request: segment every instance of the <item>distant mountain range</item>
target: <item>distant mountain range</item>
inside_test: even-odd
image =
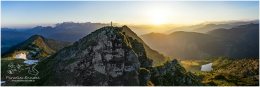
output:
[[[21,29],[1,28],[2,35],[1,40],[2,38],[2,48],[7,48],[8,48],[25,40],[31,36],[34,35],[41,35],[47,38],[49,38],[62,41],[72,42],[76,41],[81,38],[97,29],[102,28],[100,27],[108,26],[108,24],[98,23],[93,23],[89,22],[83,23],[65,22],[63,23],[59,23],[57,24],[53,27],[49,26],[45,27],[39,26],[33,28],[23,29]],[[254,20],[252,21],[238,21],[218,22],[211,22],[205,23],[189,26],[179,26],[170,24],[168,25],[159,26],[139,25],[133,25],[129,26],[135,33],[139,35],[146,34],[151,32],[155,32],[163,30],[168,30],[166,33],[178,31],[182,31],[203,32],[203,33],[216,29],[220,28],[224,28],[228,29],[233,27],[235,26],[247,24],[252,23],[258,23],[258,20]],[[119,24],[113,24],[116,25],[121,25]],[[5,51],[5,49],[1,50]]]
[[[45,27],[39,26],[29,29],[16,29],[2,28],[1,30],[2,34],[1,38],[2,40],[1,45],[2,43],[2,53],[7,51],[10,47],[22,42],[28,38],[33,35],[40,35],[44,37],[49,38],[56,40],[69,42],[73,42],[79,39],[92,32],[96,29],[100,28],[107,25],[108,24],[94,23],[89,23],[91,22],[83,23],[79,23],[67,22],[63,22],[65,23],[56,24],[56,26],[52,27],[49,26]]]
[[[170,30],[166,32],[166,33],[178,31],[196,32],[201,33],[206,33],[213,30],[223,28],[227,29],[231,29],[232,28],[240,25],[244,25],[252,23],[257,24],[259,23],[259,20],[253,20],[249,21],[230,21],[214,22],[207,22],[195,25],[187,26],[182,26],[173,28]]]
[[[232,53],[224,52],[226,53],[221,53],[221,51],[227,51],[229,47],[224,47],[228,45],[229,41],[222,39],[217,35],[212,34],[212,32],[226,32],[221,30],[233,29],[232,28],[232,27],[241,25],[245,24],[256,23],[258,24],[258,20],[253,20],[255,21],[240,21],[218,22],[212,22],[206,23],[190,26],[175,27],[168,32],[175,32],[168,35],[151,33],[146,35],[143,35],[145,41],[153,48],[157,50],[161,51],[165,54],[172,57],[199,57],[212,56],[216,56],[224,54],[225,56],[234,55],[238,52]],[[94,23],[86,22],[88,23],[83,23],[63,22],[65,23],[56,24],[56,26],[52,27],[49,26],[45,27],[39,26],[29,29],[13,29],[3,28],[1,29],[2,35],[1,37],[2,41],[2,45],[1,50],[2,48],[2,53],[6,52],[11,47],[25,40],[31,36],[36,34],[44,37],[49,38],[60,41],[73,42],[83,37],[93,31],[104,26],[106,26],[109,24]],[[186,44],[175,44],[175,42],[170,42],[172,41],[178,41],[176,42],[183,41],[181,40],[167,40],[166,37],[172,37],[181,39],[184,38],[186,39],[183,43],[186,41],[188,43],[195,43],[193,44],[188,44],[189,48],[189,50],[188,50],[184,48],[188,46],[180,46]],[[165,39],[165,42],[162,44],[155,40],[155,41],[149,39],[149,38],[153,38],[163,40]],[[132,30],[136,32],[143,31],[142,27],[138,27],[132,26],[131,27],[139,28],[138,29],[134,29]],[[173,43],[176,48],[172,48],[168,49]],[[199,39],[193,39],[197,37],[192,36],[193,34],[198,36]],[[212,47],[213,45],[208,45],[209,43],[214,44],[219,44]],[[211,49],[214,49],[215,51],[209,50],[207,46],[211,47]],[[177,33],[176,31],[186,31]],[[199,50],[190,50],[192,49],[201,49]],[[200,33],[193,33],[195,32],[202,32]],[[179,56],[172,56],[174,55],[181,55]],[[203,42],[206,41],[204,44],[200,42],[202,42]],[[196,46],[200,47],[201,48],[196,48]],[[185,35],[187,34],[192,34],[192,35]],[[230,45],[234,45],[234,41],[233,43]],[[221,39],[216,39],[216,38],[220,38]],[[200,43],[200,45],[196,44]],[[147,55],[151,55],[153,54],[149,54]],[[239,34],[239,32],[236,33]],[[148,28],[150,27],[145,27]],[[216,30],[218,31],[213,31]],[[161,45],[163,46],[158,46]]]
[[[179,59],[186,58],[200,58],[211,57],[224,56],[236,58],[244,58],[251,57],[258,58],[259,56],[259,24],[245,24],[247,25],[242,25],[238,26],[228,29],[215,29],[206,33],[186,32],[182,31],[174,32],[170,34],[152,33],[144,35],[142,35],[142,39],[152,48],[169,56],[173,58],[181,58]]]

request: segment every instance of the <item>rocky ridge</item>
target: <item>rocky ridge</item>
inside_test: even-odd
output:
[[[176,60],[170,63],[165,63],[164,65],[155,67],[152,66],[153,59],[148,57],[144,44],[140,42],[136,39],[130,36],[128,32],[124,32],[127,26],[119,27],[115,27],[107,26],[109,27],[104,27],[95,31],[76,42],[72,45],[61,50],[46,60],[42,61],[36,69],[39,69],[41,79],[34,83],[29,85],[94,85],[103,85],[101,86],[110,85],[126,85],[130,86],[145,85],[165,85],[164,82],[161,84],[154,80],[158,76],[165,76],[165,73],[176,73],[176,75],[171,75],[164,78],[171,78],[171,82],[175,84],[168,84],[171,85],[200,85],[199,82],[193,79],[192,75],[188,74],[182,66],[178,64]],[[46,65],[51,66],[46,68]],[[179,79],[173,79],[177,77]]]

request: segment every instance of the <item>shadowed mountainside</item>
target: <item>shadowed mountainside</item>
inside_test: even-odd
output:
[[[243,25],[239,26],[229,29],[217,29],[209,32],[205,34],[201,33],[191,32],[183,32],[185,31],[174,32],[168,35],[164,34],[153,33],[147,34],[142,36],[143,40],[152,48],[157,50],[163,53],[168,56],[170,56],[174,58],[201,58],[210,57],[225,56],[235,58],[244,58],[251,57],[258,58],[259,53],[258,49],[259,43],[259,36],[258,38],[259,32],[259,24],[246,24],[248,25]]]

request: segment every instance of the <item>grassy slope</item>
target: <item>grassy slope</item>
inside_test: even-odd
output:
[[[259,73],[259,59],[247,58],[249,59],[235,59],[225,58],[221,57],[223,58],[214,58],[209,61],[212,61],[213,63],[213,68],[214,70],[210,72],[202,72],[198,70],[192,72],[201,77],[203,83],[207,84],[208,85],[216,85],[229,86],[233,86],[238,85],[236,86],[241,86],[259,85],[258,80],[259,82],[259,77],[258,79]],[[204,63],[201,63],[204,60],[199,60],[200,63],[197,67],[197,68]],[[189,66],[192,67],[196,67],[194,66]],[[186,66],[185,68],[187,68]],[[205,63],[205,60],[204,61]]]

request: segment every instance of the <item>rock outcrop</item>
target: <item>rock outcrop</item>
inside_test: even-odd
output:
[[[139,43],[134,39],[127,36],[122,32],[122,28],[116,27],[104,27],[90,34],[76,42],[72,45],[62,50],[52,57],[53,61],[47,63],[52,63],[53,67],[50,74],[54,77],[48,78],[46,85],[52,84],[50,85],[139,85],[138,70],[139,72],[140,67],[152,67],[152,60],[147,58],[143,47],[141,43]]]
[[[194,86],[203,85],[202,83],[201,85],[199,78],[194,75],[191,73],[186,71],[185,68],[182,67],[176,59],[174,59],[174,60],[166,62],[164,65],[155,67],[150,69],[151,75],[151,80],[154,85],[167,86]]]

